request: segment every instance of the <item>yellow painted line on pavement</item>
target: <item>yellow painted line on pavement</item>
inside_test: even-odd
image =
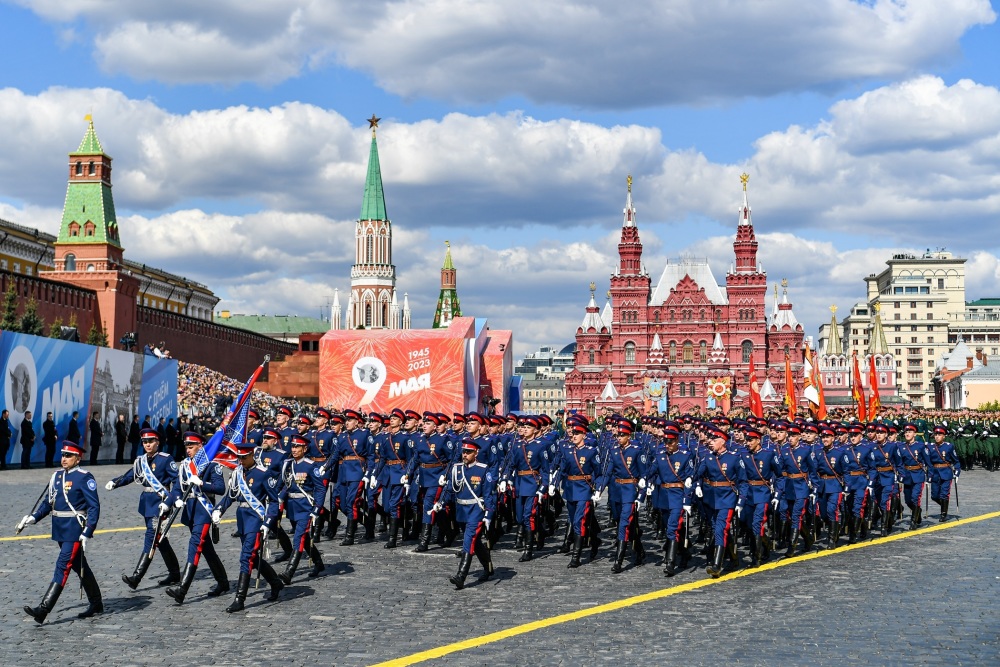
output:
[[[493,643],[553,626],[574,621],[691,591],[802,562],[816,559],[939,531],[1000,517],[1000,511],[998,511],[931,526],[913,531],[902,532],[860,543],[842,546],[835,550],[813,552],[795,557],[770,562],[753,569],[744,569],[727,574],[717,579],[710,578],[650,592],[573,612],[542,619],[473,638],[445,645],[376,664],[371,667],[403,667]]]
[[[22,535],[7,537],[0,537],[0,542],[18,541],[40,539],[51,539],[51,534],[40,534],[38,535]],[[137,526],[133,527],[129,527],[109,529],[100,529],[95,531],[94,535],[123,532],[143,531],[147,530],[145,526]],[[222,520],[219,524],[228,524],[235,523],[236,519],[230,519],[226,520]]]

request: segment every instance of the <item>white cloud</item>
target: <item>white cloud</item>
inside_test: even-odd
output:
[[[954,58],[965,30],[996,19],[988,0],[871,0],[823,0],[809,3],[787,0],[734,4],[725,0],[681,0],[640,4],[569,1],[487,0],[472,3],[453,0],[314,1],[204,2],[139,3],[128,0],[95,0],[67,3],[56,0],[18,0],[37,14],[57,23],[84,20],[94,26],[96,58],[107,71],[175,83],[273,83],[310,68],[334,63],[367,73],[386,90],[404,97],[489,102],[519,95],[537,102],[608,108],[626,108],[771,95],[785,91],[837,87],[864,79],[898,79],[922,68]]]

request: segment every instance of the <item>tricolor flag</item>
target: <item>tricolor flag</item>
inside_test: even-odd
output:
[[[827,413],[823,391],[822,383],[818,372],[818,368],[814,365],[811,351],[808,343],[806,342],[803,372],[804,378],[804,389],[803,394],[810,402],[810,410],[817,419],[825,419]]]
[[[749,363],[749,406],[752,413],[757,417],[763,417],[763,407],[761,393],[756,374],[753,352],[751,352]]]
[[[269,360],[267,355],[264,361],[254,372],[233,404],[232,409],[226,414],[217,430],[204,446],[196,455],[193,463],[197,468],[196,473],[200,475],[212,460],[231,468],[235,468],[235,458],[228,446],[241,444],[246,440],[248,414],[250,407],[250,398],[253,387]]]
[[[867,422],[868,413],[867,409],[865,396],[861,382],[862,378],[860,371],[858,359],[856,350],[853,354],[852,396],[856,404],[858,417],[860,421]]]
[[[796,405],[797,401],[795,393],[795,387],[791,367],[790,357],[786,352],[785,357],[785,399],[788,409],[788,420],[794,420],[796,416]]]
[[[869,382],[871,393],[871,398],[868,405],[868,411],[869,421],[876,421],[881,406],[880,402],[879,385],[877,372],[874,355],[869,356]]]

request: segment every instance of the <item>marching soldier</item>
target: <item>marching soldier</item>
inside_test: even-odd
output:
[[[745,473],[747,477],[748,489],[745,506],[741,519],[750,532],[750,546],[752,562],[755,566],[763,563],[771,548],[767,541],[766,532],[774,479],[780,473],[779,463],[775,451],[761,448],[762,433],[755,427],[748,427],[745,432],[746,452],[741,454]]]
[[[622,419],[617,431],[618,446],[613,448],[607,455],[610,459],[604,477],[598,482],[595,503],[598,502],[604,489],[613,486],[617,491],[617,511],[613,513],[618,517],[615,562],[612,568],[613,573],[620,573],[628,545],[631,541],[635,554],[635,566],[641,565],[645,554],[641,542],[641,532],[639,528],[636,507],[645,498],[647,458],[640,447],[631,441],[634,427],[631,422]]]
[[[705,571],[713,578],[718,578],[724,570],[723,560],[727,549],[735,562],[737,558],[732,532],[734,513],[739,520],[749,494],[746,473],[742,459],[738,453],[726,449],[727,435],[720,429],[710,426],[706,430],[708,452],[700,461],[695,471],[694,478],[697,482],[695,489],[695,496],[703,497],[702,484],[706,485],[712,489],[711,507],[714,541],[712,557]]]
[[[435,511],[440,511],[453,496],[457,507],[456,520],[465,525],[461,557],[458,572],[448,580],[459,590],[463,588],[470,569],[473,555],[478,558],[484,570],[478,580],[483,581],[490,579],[494,571],[485,535],[496,512],[496,481],[493,473],[487,465],[477,460],[480,444],[470,436],[462,440],[462,461],[452,466],[446,483],[444,500]]]
[[[678,445],[679,430],[675,426],[669,425],[663,429],[664,443],[655,449],[652,455],[648,486],[656,490],[652,497],[654,506],[661,514],[666,536],[664,571],[665,576],[670,577],[674,575],[678,552],[686,567],[688,556],[684,545],[685,525],[690,515],[690,481],[695,469],[694,458],[690,452],[680,452]]]
[[[146,529],[142,553],[132,575],[122,574],[122,579],[133,591],[137,588],[152,561],[154,551],[158,549],[168,571],[168,576],[157,582],[160,587],[180,583],[180,573],[178,561],[167,537],[160,539],[159,528],[163,519],[169,512],[169,506],[165,502],[178,475],[177,465],[172,456],[159,451],[160,441],[157,432],[152,429],[141,430],[140,439],[144,453],[137,457],[132,467],[122,475],[108,482],[105,487],[108,492],[135,482],[142,485],[138,511],[145,521]]]
[[[184,434],[183,439],[187,456],[179,467],[178,484],[174,485],[166,503],[184,511],[181,516],[182,524],[189,527],[191,532],[187,560],[178,585],[167,588],[166,593],[180,605],[184,602],[203,553],[217,584],[209,590],[208,596],[217,597],[229,591],[230,587],[225,568],[216,552],[211,538],[213,502],[214,495],[225,492],[223,466],[208,461],[204,448],[204,438],[198,433],[189,431]]]
[[[869,452],[870,468],[873,472],[874,484],[874,503],[879,509],[881,513],[881,522],[880,533],[882,537],[887,536],[891,530],[898,501],[898,488],[896,482],[897,478],[901,478],[901,461],[898,451],[898,443],[888,440],[889,428],[885,423],[875,424],[875,437]]]
[[[591,535],[597,523],[593,518],[595,507],[593,498],[596,494],[596,483],[602,471],[600,454],[596,448],[587,442],[589,430],[584,421],[574,421],[567,424],[570,440],[570,445],[564,455],[559,459],[558,478],[562,482],[563,494],[567,504],[568,521],[572,531],[573,544],[569,568],[579,568],[584,538],[591,537],[591,563],[596,556],[600,541],[596,535]]]
[[[961,472],[961,465],[953,445],[945,440],[947,433],[947,428],[943,426],[934,426],[932,440],[927,449],[930,464],[931,482],[931,499],[940,505],[941,511],[939,521],[944,523],[947,519],[952,481],[957,479]]]
[[[910,529],[915,529],[922,523],[922,511],[921,504],[923,489],[926,479],[926,471],[930,466],[928,447],[924,443],[916,441],[917,426],[913,424],[906,424],[903,429],[903,442],[899,443],[897,450],[901,458],[903,490],[905,503],[911,511]]]
[[[232,475],[225,495],[212,514],[213,523],[219,524],[222,516],[233,503],[237,504],[237,532],[241,540],[240,571],[234,601],[225,609],[229,613],[242,611],[248,593],[251,573],[255,567],[269,585],[268,601],[275,601],[285,585],[271,566],[262,556],[263,546],[266,542],[269,527],[277,517],[279,504],[280,478],[272,469],[256,460],[251,442],[246,442],[230,449],[238,458],[238,464]]]
[[[518,537],[524,539],[525,549],[519,561],[526,562],[532,559],[534,549],[539,537],[536,533],[542,530],[541,522],[540,507],[548,483],[549,471],[549,460],[548,443],[537,437],[540,424],[535,417],[527,417],[521,425],[521,437],[514,442],[512,447],[507,470],[501,472],[500,493],[505,492],[508,484],[512,485],[515,496],[515,516],[518,527]]]
[[[255,458],[259,464],[272,471],[276,476],[280,477],[282,466],[287,456],[287,452],[278,446],[282,438],[281,434],[277,428],[268,426],[261,430],[261,445],[255,452]],[[283,552],[272,560],[273,564],[286,561],[291,557],[292,549],[290,539],[281,524],[282,509],[279,505],[277,518],[273,521],[270,533],[274,536]]]
[[[788,434],[788,443],[778,453],[779,466],[785,481],[784,488],[784,500],[787,508],[790,504],[790,512],[783,517],[790,526],[790,539],[785,558],[793,556],[798,546],[798,541],[804,530],[810,495],[814,487],[815,467],[815,457],[811,448],[799,443],[800,429],[795,423],[782,427]]]
[[[420,496],[422,500],[419,506],[421,529],[416,552],[424,552],[428,550],[434,522],[439,523],[439,532],[443,534],[449,527],[450,520],[445,510],[439,515],[433,508],[440,502],[444,487],[441,482],[453,459],[453,442],[440,431],[443,415],[430,412],[424,412],[424,437],[417,440],[413,455],[409,462],[408,478],[420,485]]]
[[[282,488],[279,499],[283,505],[293,530],[292,544],[293,554],[280,578],[286,585],[290,583],[304,553],[308,551],[313,564],[309,577],[316,577],[325,569],[321,556],[312,541],[312,529],[324,504],[326,488],[325,471],[310,458],[306,456],[311,442],[309,437],[299,434],[291,436],[291,456],[284,461],[281,474]]]
[[[380,480],[384,478],[383,505],[389,519],[389,538],[384,548],[396,548],[401,524],[405,522],[403,513],[406,509],[406,499],[410,486],[411,465],[409,461],[412,457],[410,443],[415,440],[423,440],[410,431],[396,428],[379,441],[376,453],[376,461],[370,473],[369,487],[372,498],[369,505],[372,509],[375,505],[375,494],[380,485]],[[398,415],[393,415],[390,421],[403,423]]]
[[[345,431],[338,440],[335,447],[323,467],[326,474],[331,475],[337,470],[340,507],[347,517],[346,535],[340,546],[349,546],[355,544],[358,522],[364,518],[365,482],[369,466],[374,464],[373,443],[368,429],[359,428],[361,417],[358,412],[351,410],[345,412]]]
[[[92,474],[78,467],[84,450],[74,442],[63,441],[61,453],[61,469],[52,474],[40,504],[32,514],[24,516],[15,528],[18,533],[27,525],[35,523],[52,513],[52,540],[59,542],[60,550],[52,580],[38,607],[23,606],[25,612],[41,625],[54,607],[73,570],[79,575],[88,599],[88,608],[77,616],[87,618],[103,612],[103,603],[100,588],[86,560],[86,542],[92,538],[100,517],[100,506],[96,482]]]

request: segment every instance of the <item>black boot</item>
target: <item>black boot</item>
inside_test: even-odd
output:
[[[277,600],[279,593],[284,588],[284,584],[269,563],[263,560],[259,562],[260,574],[270,586],[270,590],[266,598],[269,602]]]
[[[519,525],[518,527],[514,546],[516,550],[522,550],[524,547],[524,533],[525,535],[524,527]]]
[[[793,527],[791,537],[788,548],[785,554],[785,558],[789,558],[794,555],[798,545],[798,541],[800,536],[800,532],[797,528]]]
[[[943,523],[947,521],[948,515],[949,499],[944,499],[941,503],[941,512],[939,522]]]
[[[33,608],[27,605],[23,607],[26,614],[33,617],[37,624],[42,624],[47,616],[53,609],[63,589],[63,585],[52,582],[49,586],[41,602],[38,606]]]
[[[635,552],[635,565],[640,566],[644,563],[645,551],[641,541],[641,537],[636,537],[633,541],[633,548]]]
[[[173,586],[166,589],[166,594],[175,600],[178,604],[182,604],[193,580],[197,567],[189,562],[185,565],[180,581],[177,586]]]
[[[286,585],[290,584],[300,562],[303,554],[301,551],[296,551],[288,562],[284,571],[278,575],[281,581]]]
[[[282,550],[282,554],[272,560],[273,563],[278,563],[286,561],[290,558],[293,550],[292,549],[291,541],[286,532],[280,525],[277,525],[274,533],[279,545]]]
[[[494,569],[491,557],[491,553],[488,549],[482,548],[476,550],[476,555],[480,562],[484,570],[482,574],[478,577],[478,581],[486,581],[490,579],[494,573]]]
[[[131,590],[136,590],[147,570],[151,562],[148,552],[144,551],[141,555],[139,560],[132,575],[121,574],[123,582],[127,584]]]
[[[593,561],[597,557],[599,548],[601,546],[602,542],[598,535],[595,533],[591,533],[590,540],[590,560]]]
[[[391,518],[389,524],[389,538],[387,542],[384,546],[384,548],[389,549],[396,548],[398,539],[399,527],[398,520],[395,518]]]
[[[168,541],[164,538],[157,548],[168,570],[168,575],[157,582],[157,586],[167,586],[174,585],[180,582],[180,567],[176,555]]]
[[[530,561],[533,556],[533,552],[535,545],[535,531],[528,530],[525,539],[525,549],[523,555],[519,558],[519,562],[523,562]]]
[[[465,581],[468,575],[469,570],[471,566],[472,556],[464,552],[462,552],[458,572],[448,580],[455,586],[457,590],[461,590],[464,586]]]
[[[828,533],[827,548],[831,550],[835,549],[839,546],[838,544],[840,533],[840,527],[841,525],[839,521],[831,521],[829,531]]]
[[[340,546],[350,546],[355,544],[355,538],[357,530],[357,521],[352,519],[348,519],[345,531],[345,537]]]
[[[325,569],[321,554],[318,550],[315,545],[310,545],[310,555],[313,565],[307,576],[310,578],[317,578]]]
[[[706,572],[713,578],[717,578],[723,573],[723,564],[724,548],[717,544],[714,548],[710,564],[706,568]]]
[[[615,561],[612,567],[612,573],[619,573],[623,571],[623,564],[627,549],[627,541],[619,541],[615,556]]]
[[[667,548],[664,563],[664,572],[665,576],[670,577],[674,576],[675,572],[675,561],[678,548],[678,541],[672,540],[667,543]]]
[[[230,591],[230,586],[227,573],[219,557],[213,552],[210,556],[206,554],[206,560],[209,566],[211,572],[216,581],[215,585],[209,589],[206,596],[213,597],[218,597]]]
[[[334,511],[331,511],[329,521],[323,534],[328,539],[333,540],[338,529],[341,524],[338,514]]]
[[[373,541],[375,538],[375,515],[373,512],[369,512],[366,516],[364,524],[365,531],[364,538],[367,541]]]
[[[249,587],[250,579],[250,574],[241,572],[238,579],[234,601],[224,610],[228,613],[235,613],[243,610]]]
[[[579,535],[573,535],[573,538],[571,552],[571,558],[567,568],[576,568],[580,567],[580,562],[583,538]]]
[[[417,552],[424,552],[428,551],[433,525],[429,523],[422,525],[418,544],[415,550]],[[443,527],[438,532],[443,534]]]
[[[565,554],[570,552],[572,543],[573,534],[572,529],[572,525],[568,522],[566,529],[563,541],[559,549],[559,553]]]
[[[82,569],[82,584],[88,600],[88,607],[76,616],[81,619],[92,617],[95,615],[103,613],[104,609],[101,592],[97,581],[92,571],[88,568]]]
[[[748,547],[750,558],[750,568],[756,568],[761,564],[758,546],[758,538],[754,535],[748,533]]]

